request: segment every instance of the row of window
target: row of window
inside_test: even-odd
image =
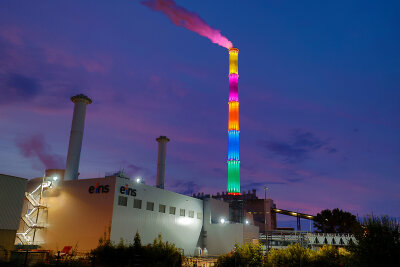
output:
[[[127,204],[128,198],[123,196],[119,196],[118,201],[118,205],[121,206],[127,206]],[[135,199],[137,198],[134,199],[133,208],[139,209],[142,209],[142,200],[140,199]],[[146,210],[153,211],[154,211],[154,202],[146,202]],[[166,205],[160,204],[159,205],[159,212],[162,213],[166,213]],[[170,206],[169,209],[169,214],[175,215],[176,213],[176,207]],[[196,213],[192,210],[188,210],[188,217],[193,218],[194,218],[194,213]],[[184,217],[185,215],[186,217],[186,210],[181,208],[180,211],[179,215]],[[197,219],[202,219],[202,213],[198,212],[197,215]]]

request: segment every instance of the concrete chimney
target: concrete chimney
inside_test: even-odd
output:
[[[158,157],[157,174],[156,187],[163,189],[164,189],[165,179],[165,168],[166,154],[166,150],[167,144],[170,140],[165,136],[161,136],[155,140],[158,142]]]
[[[68,152],[65,171],[64,180],[78,180],[78,173],[82,143],[84,127],[86,108],[87,105],[92,103],[92,100],[88,97],[82,94],[71,97],[71,100],[74,104],[74,108],[73,117],[70,136]]]

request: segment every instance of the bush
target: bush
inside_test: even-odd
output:
[[[116,245],[112,243],[109,239],[101,239],[97,248],[91,251],[90,255],[93,265],[100,266],[166,266],[170,267],[181,266],[183,257],[178,249],[174,245],[167,242],[163,243],[161,235],[156,238],[153,243],[146,246],[142,246],[139,234],[136,233],[133,244],[125,244],[123,240],[122,240]]]
[[[309,266],[315,257],[316,252],[310,249],[303,248],[299,244],[289,245],[287,249],[271,249],[267,256],[267,266],[275,267],[286,266],[284,267],[299,266]]]
[[[306,267],[326,267],[347,266],[351,266],[352,256],[349,252],[344,249],[326,245],[322,247],[317,251],[310,249],[301,247],[299,244],[289,245],[287,249],[273,249],[268,253],[266,262],[266,266],[271,267],[279,267],[283,266],[288,267],[295,267],[299,266]]]
[[[258,267],[263,265],[263,255],[262,246],[259,244],[254,244],[248,243],[250,244],[245,244],[241,245],[237,244],[235,246],[234,252],[223,255],[220,256],[217,261],[217,266],[220,267],[236,266],[249,267]]]

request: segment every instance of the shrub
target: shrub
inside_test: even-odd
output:
[[[262,246],[259,244],[253,244],[249,243],[241,245],[236,244],[233,252],[220,256],[217,261],[217,266],[220,267],[236,266],[251,267],[258,267],[263,265],[263,255]]]

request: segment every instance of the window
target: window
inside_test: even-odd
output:
[[[138,199],[134,199],[134,202],[133,207],[137,209],[141,209],[142,207],[142,200]]]
[[[180,216],[185,216],[185,209],[180,209]]]
[[[159,212],[164,213],[165,213],[166,209],[166,206],[161,204],[159,204]]]
[[[146,209],[152,211],[154,210],[154,202],[147,202],[147,204]]]
[[[202,219],[202,213],[198,212],[197,215],[197,219]]]
[[[176,211],[176,208],[174,207],[170,207],[169,209],[169,213],[175,215]]]
[[[194,218],[194,211],[190,210],[189,212],[189,216],[190,218]]]
[[[118,201],[118,205],[123,206],[127,206],[127,197],[121,196],[119,196]]]

